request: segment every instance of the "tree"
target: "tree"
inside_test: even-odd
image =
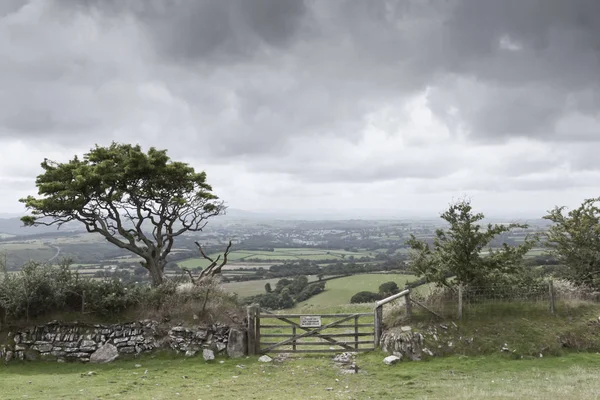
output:
[[[449,224],[448,229],[437,229],[433,241],[433,248],[427,243],[417,239],[413,234],[407,242],[411,249],[411,267],[418,276],[425,277],[428,282],[434,282],[440,285],[451,286],[447,278],[454,277],[454,283],[465,285],[482,284],[488,283],[496,277],[505,274],[513,274],[520,271],[523,257],[533,246],[535,241],[527,237],[523,245],[509,247],[505,242],[499,249],[493,249],[488,245],[496,236],[510,231],[515,228],[527,228],[527,225],[518,224],[500,225],[488,224],[487,229],[483,230],[480,222],[485,216],[481,213],[474,214],[469,200],[462,200],[449,206],[448,210],[441,214],[441,218]],[[488,254],[481,254],[487,246]]]
[[[600,198],[593,198],[584,200],[581,206],[564,214],[565,207],[556,207],[547,214],[544,218],[554,223],[546,233],[546,245],[561,264],[565,266],[564,273],[565,277],[573,283],[599,287],[600,283],[600,204]]]
[[[67,163],[59,163],[45,159],[41,165],[44,170],[36,179],[39,197],[29,196],[21,200],[32,214],[21,219],[26,226],[47,225],[61,225],[74,221],[83,224],[88,232],[101,234],[108,242],[133,253],[143,259],[142,266],[148,270],[155,286],[163,282],[166,259],[173,247],[176,238],[184,233],[201,231],[211,217],[221,214],[225,208],[206,181],[206,172],[197,173],[187,163],[171,161],[165,150],[150,149],[145,154],[139,146],[113,143],[107,147],[96,146],[81,159],[76,156]]]
[[[385,297],[385,296],[389,296],[394,294],[399,293],[400,290],[396,282],[393,281],[389,281],[384,283],[379,286],[379,294],[380,294]]]
[[[266,293],[270,293],[272,292],[272,288],[270,283],[268,281],[265,285],[265,291]]]
[[[367,291],[361,291],[352,296],[351,300],[350,298],[350,303],[352,304],[371,303],[382,299],[382,296],[380,294]]]

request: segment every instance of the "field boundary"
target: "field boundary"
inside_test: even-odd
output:
[[[373,351],[376,347],[376,316],[375,312],[365,313],[327,314],[276,314],[262,309],[257,305],[248,306],[248,350],[250,355],[273,353],[338,353],[342,351],[362,352]],[[322,322],[329,319],[327,323]]]

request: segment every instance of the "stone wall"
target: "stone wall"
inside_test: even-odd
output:
[[[155,321],[145,320],[135,322],[109,325],[99,324],[65,323],[54,322],[25,329],[16,330],[8,333],[6,343],[0,343],[0,356],[7,362],[13,359],[24,360],[55,360],[61,362],[71,361],[90,362],[105,362],[113,360],[121,355],[133,355],[160,350],[170,350],[193,357],[199,351],[204,350],[216,353],[226,353],[231,357],[242,357],[246,352],[246,334],[242,329],[220,325],[198,326],[164,326]]]
[[[389,329],[383,332],[380,342],[381,348],[384,352],[396,356],[400,359],[404,358],[416,361],[421,359],[422,352],[429,354],[428,350],[423,348],[423,335],[419,333],[414,332],[410,326],[403,326]]]

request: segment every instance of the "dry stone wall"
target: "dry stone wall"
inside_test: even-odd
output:
[[[144,320],[130,323],[108,325],[100,324],[64,323],[54,322],[8,333],[6,343],[0,345],[0,356],[7,362],[14,360],[55,360],[61,362],[73,361],[88,362],[108,362],[122,355],[133,355],[160,350],[170,350],[193,357],[199,351],[208,349],[216,353],[226,353],[232,357],[240,357],[246,353],[246,336],[244,331],[238,328],[220,325],[198,326],[164,326],[153,320]]]

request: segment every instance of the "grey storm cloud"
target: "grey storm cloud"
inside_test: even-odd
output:
[[[0,65],[0,138],[11,136],[46,138],[65,146],[84,137],[123,140],[154,138],[152,144],[168,142],[174,154],[197,151],[199,157],[220,161],[271,158],[255,164],[310,179],[369,182],[402,176],[428,179],[456,169],[441,164],[462,158],[436,159],[408,171],[402,160],[379,165],[376,159],[354,165],[313,162],[307,169],[293,164],[299,146],[311,147],[321,137],[334,137],[359,145],[371,114],[426,92],[427,105],[455,136],[474,143],[501,144],[513,138],[531,138],[543,142],[600,141],[600,0],[449,0],[445,1],[387,0],[61,0],[47,1],[4,1],[0,7],[0,49],[4,48]],[[580,151],[588,161],[570,160],[572,168],[597,168],[595,155]],[[548,168],[550,161],[507,166],[504,172],[514,175],[522,168]],[[321,176],[320,167],[327,168],[326,176]],[[407,118],[400,108],[398,118]]]
[[[204,0],[193,1],[181,0],[148,1],[140,0],[68,0],[75,7],[85,11],[97,11],[110,16],[131,15],[138,19],[150,36],[162,56],[181,62],[235,62],[239,59],[253,59],[263,46],[283,47],[291,41],[306,10],[303,0],[230,0],[226,1]]]

